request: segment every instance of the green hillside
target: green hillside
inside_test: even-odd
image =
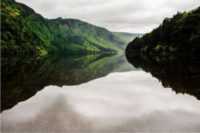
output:
[[[18,3],[13,0],[2,0],[1,3],[1,15],[2,19],[1,26],[2,24],[1,45],[1,50],[2,56],[7,56],[19,54],[26,55],[43,55],[55,53],[63,53],[67,54],[72,53],[86,53],[90,52],[94,53],[103,52],[121,52],[124,48],[127,42],[106,29],[84,22],[80,20],[72,19],[64,19],[60,18],[54,19],[47,19],[36,13],[30,8],[23,4]]]
[[[200,52],[200,7],[192,11],[188,12],[179,13],[173,16],[173,18],[166,18],[160,26],[152,31],[151,33],[146,34],[142,37],[140,38],[136,38],[128,45],[126,50],[127,54],[131,55],[135,55],[135,54],[144,56],[160,55],[164,56],[171,55],[188,55],[197,57],[197,56]]]

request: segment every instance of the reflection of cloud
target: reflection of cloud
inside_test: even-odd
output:
[[[60,97],[60,95],[52,105],[48,107],[43,110],[32,119],[21,121],[19,118],[18,121],[20,121],[13,124],[13,121],[2,120],[2,127],[3,131],[10,132],[14,131],[21,132],[27,131],[28,132],[49,132],[54,131],[58,132],[67,131],[80,131],[80,130],[84,131],[91,127],[91,123],[90,123],[81,116],[78,113],[74,112],[73,108],[67,102],[65,97]]]
[[[114,128],[108,129],[111,131],[124,131],[128,132],[129,131],[148,132],[150,131],[155,132],[196,132],[200,131],[199,122],[199,115],[195,114],[194,115],[184,111],[179,110],[177,111],[165,112],[157,111],[141,117],[134,119],[130,119],[125,122],[122,123]],[[190,121],[192,116],[192,118],[195,118],[191,121]],[[188,120],[189,118],[189,122]]]
[[[178,95],[169,88],[163,88],[160,82],[149,74],[141,71],[131,71],[133,72],[117,73],[111,74],[103,78],[97,79],[81,85],[75,86],[67,86],[61,87],[51,86],[47,87],[30,99],[24,102],[20,103],[12,109],[2,113],[2,129],[5,131],[46,131],[44,132],[53,131],[58,131],[62,132],[69,131],[138,131],[183,131],[188,132],[195,131],[199,131],[200,119],[199,121],[200,113],[200,102],[193,97],[188,95],[178,94]]]
[[[147,32],[151,30],[155,27],[159,25],[164,17],[170,17],[178,11],[190,10],[200,5],[200,1],[198,0],[139,0],[91,0],[50,0],[16,0],[27,4],[46,17],[51,18],[61,17],[66,18],[76,18],[88,21],[97,25],[102,26],[114,31],[120,31],[137,32],[135,33],[142,32]]]

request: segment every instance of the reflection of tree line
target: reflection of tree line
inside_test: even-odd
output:
[[[161,81],[163,86],[172,88],[175,92],[180,93],[185,93],[190,94],[194,96],[198,99],[200,99],[200,59],[199,59],[192,57],[186,56],[182,57],[174,56],[146,56],[136,55],[130,54],[132,55],[127,54],[127,58],[129,62],[133,64],[133,66],[137,68],[141,68],[147,72],[149,72],[155,77]]]
[[[49,57],[37,59],[35,58],[16,58],[8,59],[2,58],[2,67],[1,65],[2,73],[2,101],[1,110],[4,110],[10,108],[19,102],[27,99],[34,95],[38,91],[49,85],[55,85],[59,86],[68,85],[76,85],[87,82],[96,78],[104,76],[118,68],[121,64],[125,62],[125,58],[120,55],[106,54],[102,55],[98,54],[91,55],[76,55],[64,57]]]

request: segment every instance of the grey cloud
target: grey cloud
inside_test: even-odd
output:
[[[68,18],[74,18],[81,19],[99,26],[105,27],[113,31],[141,32],[143,33],[151,31],[155,27],[159,25],[165,17],[171,17],[179,11],[191,10],[200,6],[200,1],[198,0],[139,0],[92,0],[52,0],[16,0],[26,4],[45,17],[50,18],[55,18],[59,17]]]

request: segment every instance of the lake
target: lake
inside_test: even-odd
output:
[[[81,55],[35,58],[22,57],[8,58],[2,58],[2,86],[1,117],[1,126],[2,132],[96,132],[200,132],[200,100],[200,78],[199,65],[198,61],[190,62],[185,58],[182,60],[171,59],[169,60],[157,58],[153,60],[134,59],[128,62],[125,55],[121,54],[92,54],[90,55]]]

